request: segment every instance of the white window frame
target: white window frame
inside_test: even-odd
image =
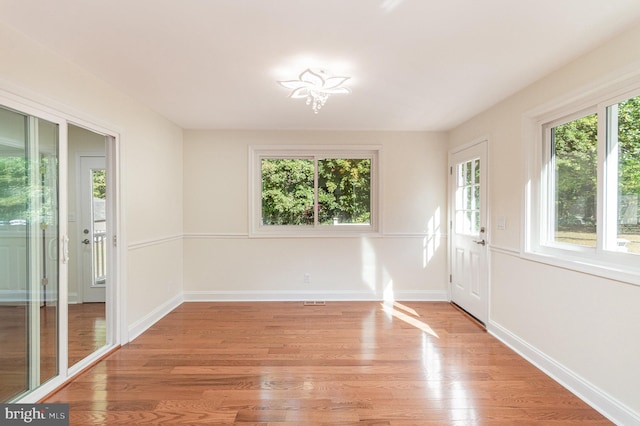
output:
[[[586,90],[584,94],[572,96],[549,104],[525,114],[523,118],[523,136],[526,171],[521,257],[564,268],[633,284],[640,285],[640,255],[614,251],[617,227],[617,172],[617,153],[611,156],[611,147],[607,145],[607,107],[633,97],[640,96],[640,75],[628,79]],[[596,247],[585,247],[548,240],[552,224],[550,220],[550,165],[550,129],[556,126],[596,112],[598,116],[597,182],[597,209],[598,223]],[[615,160],[616,167],[608,167],[609,163]]]
[[[381,234],[381,189],[380,181],[381,159],[382,146],[374,145],[308,145],[259,145],[249,147],[249,237],[349,237],[366,235],[371,236],[377,236]],[[343,224],[339,226],[323,225],[294,225],[290,226],[262,225],[262,177],[261,160],[269,158],[316,159],[327,158],[359,158],[371,160],[370,224],[366,225],[354,224]]]

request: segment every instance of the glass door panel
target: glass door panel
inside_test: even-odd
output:
[[[28,117],[12,111],[0,108],[0,401],[6,401],[26,391],[29,385],[29,343],[28,322],[29,300],[27,244],[29,235],[27,224],[29,218],[28,181],[28,149],[27,139]]]
[[[58,150],[58,125],[36,118],[38,135],[38,157],[39,161],[38,178],[40,179],[39,198],[40,203],[39,234],[41,268],[39,276],[40,280],[39,294],[41,299],[39,303],[40,321],[40,384],[58,375],[58,338],[58,275],[58,168],[57,154]]]
[[[58,125],[38,118],[0,107],[0,402],[11,401],[38,387],[45,381],[58,375],[58,270],[57,253],[59,228],[58,217]]]
[[[108,344],[107,328],[107,288],[110,282],[107,272],[109,265],[107,237],[110,231],[109,215],[107,205],[109,201],[108,178],[106,171],[106,156],[107,138],[103,135],[69,123],[68,130],[68,157],[69,185],[68,200],[70,221],[69,226],[70,250],[68,287],[69,291],[68,318],[68,366],[74,368],[85,359]]]

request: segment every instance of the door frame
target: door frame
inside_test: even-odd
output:
[[[126,258],[126,238],[123,227],[124,203],[125,198],[122,185],[123,163],[123,155],[121,145],[121,131],[115,125],[101,124],[100,120],[85,114],[45,97],[13,87],[8,88],[0,82],[0,104],[17,111],[53,122],[59,125],[58,140],[58,182],[59,186],[58,211],[59,218],[58,251],[59,255],[58,358],[58,375],[14,402],[15,403],[35,403],[59,388],[80,372],[114,349],[128,342],[128,332],[126,316],[126,296],[124,291],[126,275],[124,271]],[[111,253],[108,274],[112,277],[111,284],[107,289],[107,313],[108,329],[106,346],[69,368],[68,363],[68,216],[68,124],[86,128],[93,132],[105,135],[106,139],[107,178],[111,191],[111,203],[107,207],[113,219],[112,232],[109,236]]]
[[[486,318],[480,319],[488,329],[491,316],[491,248],[490,244],[491,238],[491,232],[490,189],[490,175],[489,136],[482,136],[462,145],[450,149],[448,155],[448,183],[447,187],[448,201],[448,262],[447,297],[450,302],[454,304],[452,290],[453,282],[452,278],[453,272],[453,252],[454,248],[453,237],[453,225],[455,210],[455,188],[456,182],[453,170],[455,165],[453,159],[455,155],[469,149],[479,146],[482,151],[485,160],[485,164],[482,169],[485,188],[484,189],[484,228],[485,226],[484,238],[487,243],[485,259],[485,269],[487,288],[486,304],[484,308],[486,313]]]

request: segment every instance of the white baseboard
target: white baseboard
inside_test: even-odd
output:
[[[380,301],[384,299],[381,296],[370,292],[356,292],[352,291],[338,292],[314,292],[310,291],[284,292],[219,291],[184,291],[184,302],[223,302],[240,301],[249,302],[272,301],[310,301],[314,300],[333,301]],[[396,292],[394,295],[394,300],[405,301],[448,301],[446,291],[414,291],[412,292]]]
[[[128,331],[128,342],[132,342],[136,338],[162,318],[184,302],[183,294],[179,294],[169,300],[155,309],[144,317],[129,326]]]
[[[555,360],[520,338],[496,322],[490,321],[487,330],[491,334],[542,371],[617,425],[640,425],[640,413],[635,412],[602,390],[581,377]]]

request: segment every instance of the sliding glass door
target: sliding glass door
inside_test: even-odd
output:
[[[49,380],[59,375],[59,284],[60,280],[59,261],[59,164],[58,160],[59,138],[59,124],[0,106],[0,402],[15,400]]]

